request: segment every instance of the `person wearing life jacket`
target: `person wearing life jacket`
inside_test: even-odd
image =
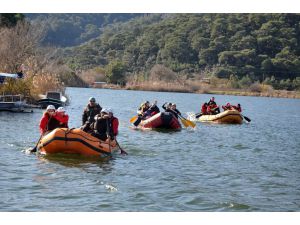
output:
[[[214,115],[220,113],[220,109],[218,105],[216,104],[215,99],[213,96],[209,101],[208,103],[209,109],[210,110],[206,110],[210,112],[208,113]]]
[[[55,118],[55,113],[56,115],[55,108],[53,105],[48,105],[45,112],[43,114],[42,118],[41,118],[39,126],[41,135],[45,135],[48,132],[53,130],[58,127],[60,122],[56,119]]]
[[[241,106],[238,102],[237,106],[232,105],[232,108],[240,112],[242,112]]]
[[[207,115],[208,114],[207,109],[208,105],[206,102],[202,104],[200,113],[196,114],[196,118],[198,118],[203,115]]]
[[[177,119],[179,114],[180,115],[181,115],[180,111],[176,108],[176,104],[174,103],[164,103],[162,107],[165,111],[165,112],[169,112],[173,114]]]
[[[179,115],[181,115],[181,112],[176,108],[176,104],[174,103],[172,103],[171,107],[171,111],[172,111],[176,118],[178,118]]]
[[[148,101],[144,102],[140,107],[137,112],[138,113],[138,117],[134,123],[133,122],[134,126],[138,126],[142,120],[148,119],[149,118],[153,116],[159,112],[160,112],[159,108],[157,106],[157,102],[155,99],[155,102],[150,105],[150,102]]]
[[[113,110],[110,108],[107,109],[110,120],[112,127],[112,132],[114,137],[116,137],[118,134],[119,121],[118,118],[113,115]]]
[[[171,112],[171,109],[172,103],[169,103],[165,102],[162,106],[162,107],[165,111],[166,112]]]
[[[144,116],[144,114],[150,107],[150,103],[151,102],[147,101],[143,103],[142,103],[137,111],[137,114],[140,116]]]
[[[55,116],[54,114],[54,118],[58,120],[59,122],[59,127],[62,128],[68,128],[68,126],[69,116],[65,113],[65,109],[63,107],[59,107],[56,111]]]
[[[148,110],[144,113],[144,118],[151,117],[160,112],[159,108],[157,106],[157,100],[155,100],[154,103],[152,103]]]
[[[224,111],[229,110],[231,110],[233,106],[229,103],[228,103],[224,106],[223,104],[222,107]]]
[[[114,138],[114,136],[118,134],[118,130],[117,132],[118,126],[118,121],[117,123],[116,119],[112,119],[112,112],[111,110],[111,114],[109,109],[102,109],[100,114],[96,115],[95,118],[95,122],[92,123],[93,132],[91,133],[93,136],[98,138],[103,141],[107,140],[109,137],[112,141]],[[115,120],[114,125],[114,129],[113,126],[113,120]]]
[[[96,100],[94,97],[90,97],[89,99],[89,103],[88,104],[85,108],[82,115],[82,125],[81,129],[86,132],[90,132],[90,125],[95,121],[94,117],[101,112],[102,108],[97,102],[96,104]]]

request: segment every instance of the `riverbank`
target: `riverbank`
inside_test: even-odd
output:
[[[250,89],[230,89],[222,87],[216,87],[212,85],[206,84],[192,83],[194,84],[188,83],[181,84],[175,83],[161,83],[151,82],[147,82],[132,84],[134,83],[129,83],[124,86],[117,85],[111,84],[105,84],[100,87],[94,86],[92,87],[99,88],[103,88],[125,90],[135,90],[148,91],[171,92],[188,93],[211,94],[225,95],[246,96],[268,97],[283,98],[300,98],[300,91],[275,90],[268,85],[257,85],[256,88]]]

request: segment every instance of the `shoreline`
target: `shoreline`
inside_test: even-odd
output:
[[[169,88],[167,87],[161,88],[163,87],[136,85],[131,85],[123,87],[119,85],[111,84],[106,84],[99,86],[93,85],[89,87],[92,88],[106,89],[125,90],[141,91],[166,92],[188,93],[203,94],[210,94],[221,95],[244,96],[267,97],[279,98],[283,98],[300,99],[300,92],[298,91],[277,90],[257,92],[246,90],[235,89],[231,90],[224,90],[216,88],[212,88],[211,90],[206,89],[204,90],[188,90],[187,88],[177,87],[173,87]]]

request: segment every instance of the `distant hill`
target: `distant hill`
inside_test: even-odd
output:
[[[26,18],[27,18],[32,22],[41,22],[45,24],[46,29],[46,36],[43,43],[55,46],[62,47],[73,46],[81,44],[87,41],[100,35],[103,27],[116,23],[120,22],[124,22],[141,15],[142,14],[131,14],[127,13],[119,14],[94,14],[90,13],[82,14],[76,13],[78,14],[67,13],[63,14],[54,13],[50,14],[25,14]]]
[[[89,42],[76,47],[66,49],[65,53],[68,63],[74,68],[91,68],[95,66],[104,66],[113,60],[119,60],[123,62],[131,73],[147,72],[156,64],[162,64],[176,72],[188,74],[197,73],[201,71],[213,70],[213,74],[220,78],[227,78],[234,77],[241,79],[247,75],[247,79],[263,81],[265,79],[294,79],[300,76],[300,14],[165,14],[148,14],[128,21],[105,27],[99,37]]]

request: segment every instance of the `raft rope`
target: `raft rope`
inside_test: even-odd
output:
[[[71,131],[77,128],[73,128],[69,129],[66,131],[60,128],[65,134],[65,141],[67,138],[67,136],[70,132],[70,134],[74,134],[80,136],[89,141],[94,142],[99,142],[101,145],[101,143],[105,143],[105,142],[100,140],[100,139],[96,141],[86,137],[86,136],[76,133],[74,133]]]

